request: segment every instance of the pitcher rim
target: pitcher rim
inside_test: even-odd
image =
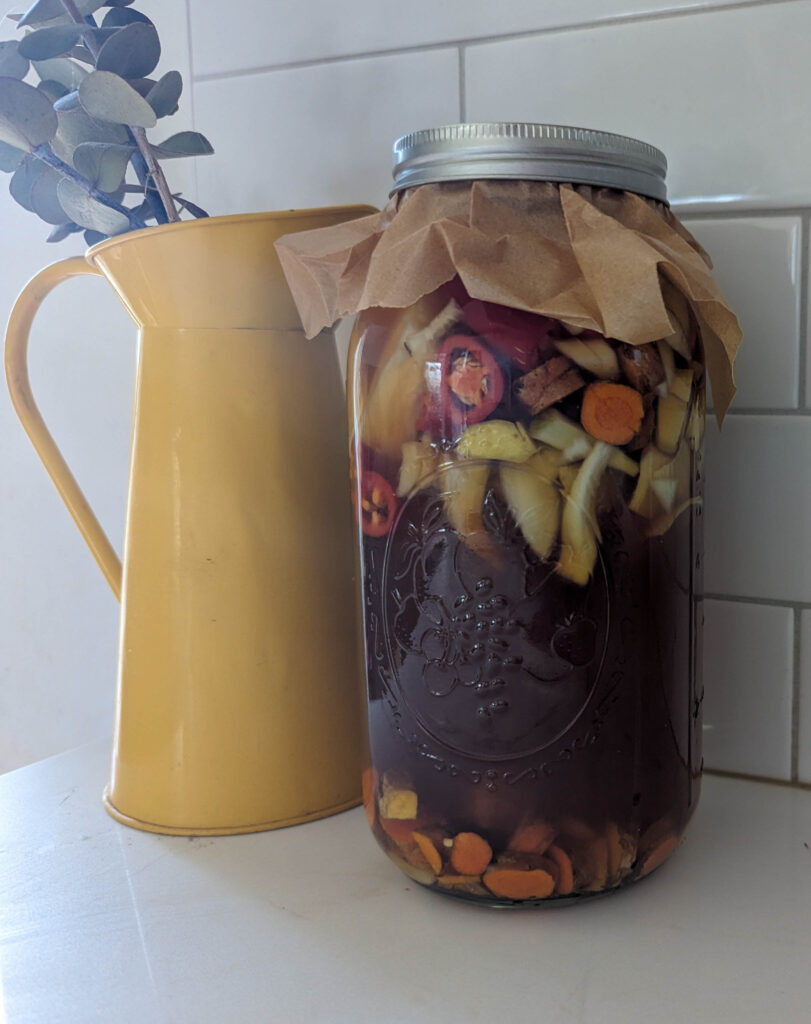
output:
[[[358,216],[380,212],[369,204],[359,203],[274,211],[263,211],[221,215],[171,222],[115,235],[96,243],[85,251],[85,256],[90,262],[101,252],[125,241],[148,235],[152,237],[160,233],[173,232],[206,226],[245,223],[256,220],[284,220],[309,216],[316,217],[327,217],[339,211],[358,210]]]

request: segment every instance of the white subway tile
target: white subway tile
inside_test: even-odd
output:
[[[412,0],[407,4],[384,0],[344,0],[340,4],[319,0],[302,3],[297,0],[243,0],[239,22],[224,15],[223,7],[214,0],[195,0],[190,4],[195,62],[199,74],[220,73],[298,61],[305,61],[516,33],[654,12],[725,6],[735,0],[579,0],[575,6],[570,0],[511,0],[497,5],[490,0]]]
[[[548,121],[610,130],[640,138],[662,148],[670,159],[669,194],[678,199],[742,197],[747,200],[801,204],[811,201],[811,176],[801,171],[811,164],[811,133],[806,131],[800,98],[811,93],[811,63],[808,59],[808,39],[811,34],[811,4],[804,2],[760,5],[579,29],[504,42],[471,46],[466,53],[467,119]]]
[[[704,762],[706,768],[787,780],[791,777],[792,693],[793,683],[793,611],[788,608],[743,603],[708,600],[704,602]]]
[[[803,611],[801,617],[801,651],[798,742],[798,780],[811,785],[811,612]]]
[[[737,392],[732,409],[767,409],[796,407],[798,396],[799,351],[801,227],[800,217],[753,217],[734,219],[684,220],[685,224],[713,259],[715,276],[740,322],[744,337],[736,362]]]
[[[398,135],[427,125],[458,119],[458,59],[454,50],[434,51],[335,63],[197,83],[195,89],[196,121],[212,139],[216,153],[198,161],[200,201],[212,214],[360,202],[385,203],[391,182],[391,145]]]
[[[811,602],[811,417],[754,415],[750,416],[729,415],[720,436],[713,422],[708,422],[706,453],[705,578],[706,592],[801,602]]]

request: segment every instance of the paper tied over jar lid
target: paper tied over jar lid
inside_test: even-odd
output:
[[[671,335],[674,330],[662,292],[671,286],[686,298],[701,335],[719,425],[735,392],[733,365],[741,337],[739,324],[713,277],[709,258],[667,206],[631,193],[605,188],[538,181],[483,180],[427,184],[396,194],[381,212],[332,227],[283,236],[275,245],[308,338],[342,317],[373,307],[405,308],[458,275],[471,297],[541,314],[634,345],[643,345]]]

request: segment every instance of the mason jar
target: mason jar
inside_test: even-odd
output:
[[[503,234],[490,225],[475,257],[458,258],[447,280],[404,308],[370,308],[359,313],[350,350],[350,432],[368,699],[369,764],[364,775],[364,803],[379,845],[409,876],[436,892],[496,906],[572,901],[623,887],[651,873],[676,850],[697,804],[701,774],[702,493],[705,375],[701,320],[676,275],[662,275],[660,295],[670,327],[640,342],[638,293],[629,266],[631,238],[583,218],[605,263],[599,270],[606,295],[584,289],[568,261],[549,267],[574,240],[551,223],[535,259],[522,263],[512,296],[536,275],[560,275],[559,291],[541,308],[477,298],[479,280],[503,274],[512,238],[535,192],[512,186],[543,181],[545,197],[580,195],[603,216],[630,195],[680,233],[666,204],[664,156],[647,144],[605,133],[542,126],[462,125],[411,134],[395,143],[395,202],[429,188],[463,189],[489,181],[505,194]],[[614,324],[634,321],[634,332],[609,332],[601,311],[610,300]],[[405,274],[414,255],[405,247],[400,256]]]

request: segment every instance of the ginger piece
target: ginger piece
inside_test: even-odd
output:
[[[490,863],[494,854],[489,843],[475,832],[461,832],[454,837],[450,855],[450,864],[459,875],[481,875]]]
[[[616,823],[610,822],[606,830],[606,840],[608,855],[608,880],[610,884],[617,884],[629,873],[636,856],[636,845],[632,836],[620,830]]]
[[[546,453],[534,456],[520,467],[503,464],[500,469],[500,478],[502,489],[511,513],[525,540],[542,560],[546,560],[550,555],[553,547],[557,541],[561,518],[561,495],[553,483],[554,473],[550,479],[549,472],[553,460],[544,457],[551,454],[559,459],[559,453],[549,448]]]
[[[401,454],[401,461],[397,491],[398,497],[405,497],[423,488],[439,466],[439,457],[437,451],[426,441],[407,441],[402,445]]]
[[[456,444],[456,451],[462,458],[492,460],[514,463],[523,463],[537,452],[537,446],[527,432],[523,424],[504,420],[489,420],[468,426]]]
[[[515,852],[543,854],[553,842],[555,838],[555,829],[546,822],[537,821],[525,824],[518,827],[509,841],[507,850]]]
[[[596,498],[600,479],[614,449],[606,442],[597,442],[583,463],[567,497],[562,517],[561,532],[561,548],[556,570],[559,574],[583,587],[590,578],[597,560]]]
[[[484,560],[492,564],[498,564],[500,556],[497,547],[486,530],[482,514],[482,507],[487,490],[490,468],[486,463],[461,461],[447,468],[444,478],[443,495],[445,510],[451,525],[467,546]]]
[[[436,313],[436,298],[427,299],[403,310],[391,312],[390,342],[379,372],[373,381],[362,409],[358,410],[361,427],[361,438],[364,444],[392,459],[399,458],[403,443],[415,436],[420,397],[425,385],[426,363],[435,352],[444,336],[461,317],[461,308],[452,300]]]
[[[631,441],[641,426],[644,414],[644,407],[640,393],[625,385],[602,382],[596,382],[588,386],[584,393],[581,411],[581,421],[584,428],[592,437],[612,445],[622,445]]]
[[[418,799],[415,791],[408,789],[402,789],[393,787],[387,788],[384,781],[383,793],[381,797],[379,807],[381,817],[400,820],[415,820],[417,815]]]
[[[617,381],[621,375],[616,351],[606,340],[597,338],[584,340],[574,339],[555,342],[556,349],[582,369],[601,379]]]
[[[482,882],[493,895],[506,899],[523,900],[548,898],[555,890],[555,881],[553,876],[543,869],[524,870],[509,868],[494,867],[483,873]]]
[[[585,386],[585,381],[569,359],[564,356],[555,356],[519,379],[516,384],[516,393],[521,402],[534,414],[539,413],[576,391]]]

